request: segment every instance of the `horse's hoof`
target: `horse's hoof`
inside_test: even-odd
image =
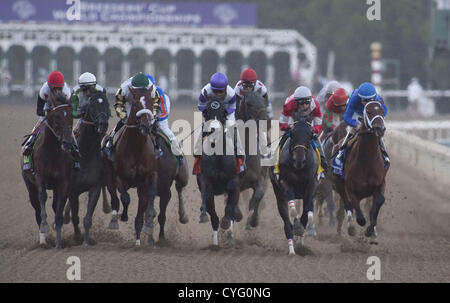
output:
[[[108,214],[112,212],[112,210],[111,206],[110,206],[106,204],[107,205],[103,205],[103,212],[106,214]]]
[[[357,218],[356,220],[359,225],[361,226],[365,226],[366,222],[365,218]]]
[[[208,215],[204,214],[202,214],[201,216],[200,214],[200,219],[199,223],[205,223],[209,222],[209,220]]]
[[[156,248],[156,245],[154,240],[152,236],[149,236],[148,239],[147,243],[149,247],[154,248]]]
[[[310,224],[307,229],[306,233],[304,234],[307,236],[316,237],[317,235],[315,228],[315,225],[314,224]]]
[[[119,229],[119,225],[117,221],[111,221],[109,224],[108,229],[114,230],[118,230]]]
[[[228,230],[230,228],[231,224],[231,220],[227,217],[226,216],[222,218],[220,223],[220,227],[225,230]]]
[[[294,256],[297,254],[293,251],[290,251],[288,254],[288,256]]]
[[[256,228],[258,225],[258,216],[257,216],[254,214],[250,216],[248,220],[247,225],[251,227],[252,228]]]
[[[295,218],[294,221],[294,235],[297,236],[303,236],[305,232],[303,225],[301,224],[299,219],[297,218]]]
[[[335,226],[335,221],[332,219],[331,218],[329,222],[329,226],[332,230]]]
[[[354,226],[350,226],[349,228],[348,226],[348,234],[353,237],[354,236],[356,235],[356,228]]]
[[[240,222],[243,218],[243,215],[240,209],[241,208],[236,208],[235,212],[235,216],[234,217],[236,222]]]
[[[187,215],[184,215],[179,217],[179,222],[182,224],[187,224],[189,221],[189,219]]]
[[[122,213],[121,217],[121,221],[126,222],[128,221],[128,215],[127,215],[123,213]]]

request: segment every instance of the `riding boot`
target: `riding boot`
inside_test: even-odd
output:
[[[171,140],[171,144],[172,152],[175,156],[177,160],[179,165],[182,165],[183,163],[183,153],[179,144],[175,137]]]
[[[344,152],[347,147],[347,144],[348,142],[353,136],[354,135],[349,132],[347,132],[347,134],[344,140],[344,141],[338,151],[337,160],[338,158],[341,162],[343,159]]]
[[[318,139],[314,139],[316,145],[317,145],[319,152],[321,160],[321,165],[324,170],[325,173],[327,173],[328,167],[326,159],[324,153],[322,145]]]
[[[380,138],[379,141],[381,151],[383,158],[385,162],[390,163],[390,159],[386,150],[386,148],[384,142],[382,138]]]
[[[113,143],[113,139],[115,135],[121,128],[124,124],[122,120],[119,120],[119,121],[116,126],[112,132],[105,140],[105,144],[104,151],[107,156],[111,161],[112,159]]]
[[[279,143],[279,145],[277,151],[277,160],[274,169],[274,173],[278,180],[279,176],[279,168],[281,151],[285,143],[290,136],[290,132],[288,131],[286,131],[283,135]]]
[[[32,148],[35,142],[36,135],[35,134],[31,134],[25,143],[23,149],[23,153],[22,151],[23,156],[30,156],[32,152]]]

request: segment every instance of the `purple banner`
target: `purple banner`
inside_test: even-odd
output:
[[[240,26],[255,27],[257,23],[257,4],[237,3],[213,3],[181,2],[163,3],[150,1],[142,2],[106,2],[79,0],[0,0],[0,22],[51,22],[74,23],[93,23],[112,24],[116,23],[135,24],[162,25],[220,26]]]

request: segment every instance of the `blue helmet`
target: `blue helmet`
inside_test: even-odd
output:
[[[147,73],[145,74],[152,83],[155,84],[155,80],[154,77]]]
[[[227,88],[228,82],[227,76],[220,72],[213,74],[210,80],[210,84],[212,89],[217,90],[223,90]]]
[[[363,100],[375,98],[377,94],[375,89],[374,85],[368,82],[366,82],[361,84],[358,90],[358,96]]]

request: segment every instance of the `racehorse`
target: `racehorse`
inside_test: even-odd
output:
[[[103,171],[103,164],[101,156],[101,141],[108,128],[108,120],[110,116],[110,111],[107,96],[102,92],[97,92],[90,97],[88,103],[83,106],[83,114],[80,120],[79,130],[75,134],[82,157],[80,163],[80,171],[73,175],[71,190],[69,196],[69,203],[72,214],[72,222],[74,227],[75,237],[77,240],[82,236],[78,226],[79,222],[78,212],[79,208],[79,196],[88,190],[88,203],[86,215],[83,221],[83,225],[85,230],[84,241],[84,245],[89,245],[89,231],[92,224],[92,217],[95,210],[102,186],[104,182]],[[65,221],[70,215],[66,207]]]
[[[390,165],[385,165],[379,144],[385,132],[384,119],[384,111],[379,101],[370,101],[364,106],[363,117],[360,129],[356,133],[355,141],[347,152],[344,167],[345,179],[333,174],[333,182],[336,189],[343,201],[347,216],[348,228],[349,235],[354,236],[356,232],[355,228],[352,223],[352,217],[353,209],[355,209],[357,221],[360,226],[364,226],[366,221],[360,207],[360,200],[372,196],[372,206],[370,212],[370,224],[367,228],[365,234],[371,244],[377,244],[377,236],[376,227],[379,211],[385,200],[385,178]],[[333,155],[337,150],[340,145],[336,145],[333,149]]]
[[[182,194],[184,187],[188,184],[189,174],[187,162],[183,155],[182,163],[178,163],[178,161],[172,152],[168,140],[162,132],[154,129],[155,140],[162,151],[162,156],[159,157],[157,161],[158,174],[157,183],[157,194],[160,198],[160,212],[158,218],[158,222],[160,226],[159,239],[160,242],[165,239],[164,230],[166,219],[166,210],[171,197],[171,187],[174,180],[178,196],[179,205],[178,210],[180,223],[187,224],[189,220],[185,210]],[[147,209],[147,216],[148,220],[146,224],[147,229],[152,227],[153,222],[153,218],[156,214],[155,210],[149,207],[155,203],[152,200]]]
[[[279,180],[271,169],[269,174],[277,200],[277,205],[279,213],[284,223],[284,229],[287,240],[288,238],[289,255],[295,255],[293,235],[300,236],[300,242],[303,246],[304,234],[305,228],[309,228],[313,223],[313,213],[314,209],[313,200],[318,183],[317,176],[318,162],[317,155],[311,144],[313,137],[313,130],[310,122],[305,117],[301,117],[300,113],[294,113],[294,124],[290,131],[290,137],[285,143],[280,154],[280,169]],[[303,199],[303,212],[300,219],[295,206],[295,199]],[[293,218],[293,226],[289,215]]]
[[[225,216],[221,219],[220,224],[221,228],[227,231],[227,244],[233,245],[233,224],[235,220],[235,209],[239,199],[239,179],[236,164],[236,157],[234,153],[226,152],[227,149],[233,148],[233,138],[230,138],[230,128],[225,127],[227,111],[220,100],[212,99],[209,100],[203,113],[206,123],[210,127],[211,131],[203,130],[202,136],[207,141],[202,145],[205,146],[209,141],[209,147],[213,147],[214,150],[204,149],[200,160],[200,173],[197,177],[197,182],[201,195],[202,200],[201,213],[201,222],[205,222],[206,212],[210,215],[213,232],[213,245],[218,246],[218,235],[219,219],[216,213],[215,208],[214,196],[217,195],[227,194],[225,211]]]
[[[150,135],[151,129],[155,120],[153,113],[153,104],[150,96],[152,89],[135,89],[129,87],[132,97],[128,117],[123,128],[123,132],[117,142],[115,149],[115,154],[113,163],[109,160],[106,154],[102,152],[105,174],[105,181],[108,190],[111,196],[112,211],[112,217],[109,228],[118,229],[118,218],[119,202],[116,192],[116,188],[119,191],[121,200],[124,206],[124,211],[121,218],[124,222],[128,220],[127,212],[130,201],[130,197],[127,191],[130,188],[137,188],[138,200],[138,211],[135,219],[136,247],[141,245],[140,237],[144,221],[144,215],[150,200],[151,204],[156,193],[157,171],[157,164],[155,155],[154,144]],[[149,243],[152,244],[153,240],[149,237]],[[153,204],[150,209],[154,209]],[[149,234],[153,234],[151,230]]]
[[[70,154],[73,148],[72,137],[72,125],[73,121],[72,110],[72,106],[62,93],[55,93],[51,92],[49,96],[50,100],[50,107],[40,130],[40,134],[35,143],[32,156],[33,170],[28,170],[22,171],[22,175],[29,193],[29,198],[31,203],[35,210],[35,216],[40,232],[40,244],[46,244],[46,239],[45,235],[49,230],[49,226],[47,222],[47,216],[45,204],[47,199],[47,194],[46,190],[53,190],[53,202],[52,207],[55,213],[56,245],[57,250],[62,248],[61,233],[63,222],[63,212],[70,188],[70,184],[73,168],[73,161]]]
[[[245,155],[246,169],[244,173],[239,176],[240,190],[241,192],[252,187],[253,191],[252,197],[249,202],[249,215],[246,226],[247,229],[252,229],[258,225],[258,211],[259,205],[264,195],[265,189],[265,182],[268,170],[266,166],[261,166],[261,154],[258,143],[261,140],[259,130],[259,121],[267,121],[269,120],[263,98],[258,94],[252,91],[242,93],[243,97],[238,108],[236,118],[245,122],[254,121],[257,127],[252,131],[257,131],[256,138],[254,133],[249,132],[245,134]],[[236,221],[239,222],[237,217],[241,212],[237,204],[236,211]],[[256,147],[256,153],[250,153],[250,147]],[[261,134],[267,138],[267,133]],[[265,139],[263,142],[267,142]]]
[[[334,215],[335,203],[334,205],[333,194],[332,173],[330,168],[325,175],[325,179],[322,180],[319,184],[316,191],[316,203],[315,204],[318,210],[319,222],[320,223],[323,216],[322,208],[324,200],[325,202],[326,200],[329,219],[329,225],[332,229],[335,224]],[[326,160],[329,164],[328,167],[331,167],[332,150],[335,144],[337,144],[341,139],[345,137],[347,124],[343,120],[334,130],[330,132],[324,137],[322,142],[323,146],[324,153]],[[343,214],[343,209],[339,208],[338,215]]]

